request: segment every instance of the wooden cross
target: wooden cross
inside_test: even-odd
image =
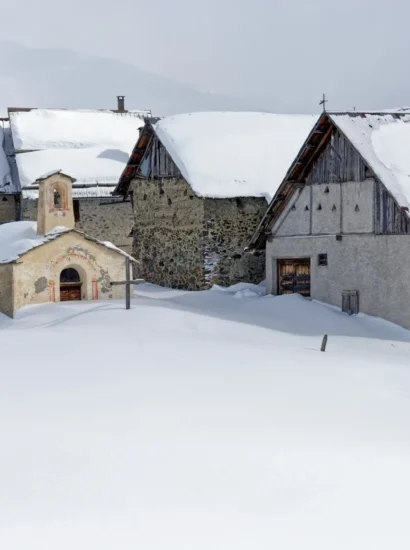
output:
[[[118,285],[125,285],[125,291],[126,289],[125,297],[126,309],[128,310],[130,309],[131,291],[131,285],[136,284],[144,283],[146,280],[142,279],[131,280],[130,259],[127,255],[125,261],[125,269],[126,281],[114,281],[110,283],[111,286]]]

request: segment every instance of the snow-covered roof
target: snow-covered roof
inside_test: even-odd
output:
[[[138,135],[138,129],[144,124],[139,112],[118,113],[110,111],[67,110],[49,109],[33,109],[26,111],[13,111],[9,113],[20,183],[24,196],[32,196],[30,188],[40,175],[57,167],[75,179],[78,185],[87,186],[86,196],[109,196],[123,171]],[[73,190],[73,197],[84,196],[84,193],[78,193],[74,185]],[[102,191],[107,184],[109,189]],[[103,184],[102,189],[98,184]]]
[[[76,230],[63,227],[57,227],[44,236],[37,234],[37,223],[30,221],[20,221],[7,223],[0,225],[0,264],[10,263],[19,259],[19,257],[33,249],[59,237],[65,233],[70,232],[74,232],[78,233],[86,238],[104,246],[130,258],[134,263],[136,260],[125,252],[111,243],[101,241],[91,238]]]
[[[0,125],[0,191],[4,192],[13,185],[11,174],[11,169],[6,155],[5,148],[5,133],[2,127]]]
[[[410,114],[402,111],[394,113],[330,114],[330,118],[339,129],[343,132],[377,176],[395,198],[399,205],[410,209]]]
[[[34,248],[56,238],[62,234],[71,230],[64,227],[57,227],[45,236],[41,236],[36,234],[37,223],[29,221],[23,221],[19,222],[11,222],[0,225],[0,263],[9,263],[17,260],[22,255]]]
[[[166,117],[155,124],[155,132],[187,181],[199,196],[222,198],[246,196],[264,196],[269,200],[274,195],[286,172],[312,128],[317,119],[316,115],[294,115],[247,112],[203,112]]]

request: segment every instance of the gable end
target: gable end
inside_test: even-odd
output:
[[[164,146],[155,133],[154,133],[146,150],[138,170],[136,177],[141,177],[149,179],[160,178],[182,178],[181,172]]]

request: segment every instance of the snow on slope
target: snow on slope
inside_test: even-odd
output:
[[[123,302],[57,304],[24,308],[15,321],[0,316],[0,389],[1,441],[0,541],[2,550],[70,550],[143,548],[147,550],[179,549],[268,550],[364,550],[407,549],[409,540],[407,505],[410,488],[410,405],[409,332],[363,315],[352,319],[335,310],[294,297],[260,297],[260,288],[241,286],[230,290],[190,293],[140,286],[131,311],[125,311]],[[258,326],[259,310],[270,306],[272,325],[292,326],[280,318],[288,304],[293,308],[297,326],[311,333],[314,324],[319,334],[329,318],[340,335],[364,329],[371,337],[381,332],[398,342],[332,336],[326,353],[319,353],[320,337],[279,332]],[[218,301],[223,305],[217,315],[208,315]],[[238,315],[242,322],[225,321],[224,316]]]
[[[157,135],[168,151],[183,175],[198,195],[209,197],[224,198],[245,196],[266,197],[270,201],[317,119],[316,115],[288,115],[265,113],[235,112],[208,112],[178,115],[160,120],[155,127]]]

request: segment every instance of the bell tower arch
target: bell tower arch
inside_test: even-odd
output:
[[[44,235],[51,231],[56,227],[66,227],[72,230],[75,225],[72,194],[72,183],[76,180],[58,170],[40,178],[36,181],[39,187],[39,198],[37,210],[37,234]]]

